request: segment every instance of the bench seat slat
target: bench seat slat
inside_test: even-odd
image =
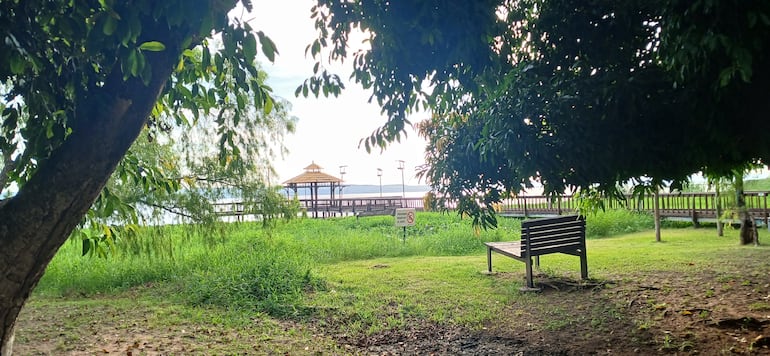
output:
[[[501,242],[485,243],[488,247],[499,253],[503,254],[510,257],[522,257],[522,245],[520,241],[513,242]]]
[[[571,243],[564,243],[556,245],[546,245],[539,247],[533,246],[530,252],[531,256],[535,256],[553,253],[557,252],[561,252],[570,254],[579,253],[581,249],[581,244],[578,242],[573,242]],[[486,245],[495,251],[510,257],[521,257],[525,255],[525,251],[523,249],[523,245],[519,242],[515,242],[513,243],[486,243]]]

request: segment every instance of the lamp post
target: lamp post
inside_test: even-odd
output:
[[[403,160],[398,160],[398,169],[401,170],[402,182],[402,198],[405,198],[405,189],[404,170],[405,166],[404,168],[405,161]]]
[[[380,197],[382,197],[382,176],[383,172],[381,168],[377,168],[377,175],[379,178],[379,187]]]
[[[341,178],[339,190],[340,194],[340,199],[344,198],[343,197],[343,188],[344,176],[346,173],[346,165],[341,165],[343,166],[339,166],[339,168],[340,178]]]

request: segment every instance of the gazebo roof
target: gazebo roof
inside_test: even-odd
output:
[[[285,185],[289,185],[298,184],[298,185],[314,183],[339,183],[343,181],[340,178],[321,172],[322,169],[323,168],[313,162],[309,166],[305,167],[305,172],[288,180],[282,183]]]

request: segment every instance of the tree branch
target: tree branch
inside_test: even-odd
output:
[[[144,200],[139,200],[136,202],[152,207],[157,208],[170,213],[187,218],[195,220],[197,219],[193,216],[175,209],[179,209],[180,208],[175,206],[173,207],[169,207],[155,203]]]

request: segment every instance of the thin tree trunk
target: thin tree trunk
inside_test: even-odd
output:
[[[38,171],[13,198],[0,207],[0,308],[0,356],[12,354],[14,325],[22,307],[43,274],[49,262],[80,221],[104,186],[120,160],[141,131],[177,61],[181,52],[178,45],[185,34],[165,33],[165,39],[156,32],[154,36],[166,44],[166,51],[146,54],[147,63],[152,66],[152,79],[146,87],[139,78],[134,78],[124,81],[118,65],[101,87],[88,88],[90,97],[79,99],[75,118],[76,124],[71,135],[40,167]]]
[[[754,236],[755,230],[753,226],[754,224],[746,205],[744,194],[744,182],[742,174],[740,173],[735,175],[735,184],[736,204],[738,211],[740,221],[741,219],[740,236],[740,241],[741,245],[746,245],[754,243],[755,239]]]
[[[655,234],[656,242],[661,242],[661,219],[659,207],[659,193],[656,187],[653,196],[653,206],[654,214]]]
[[[717,226],[717,233],[719,237],[725,236],[724,235],[723,231],[724,225],[722,218],[723,211],[721,193],[719,185],[719,180],[715,186],[715,210]]]

